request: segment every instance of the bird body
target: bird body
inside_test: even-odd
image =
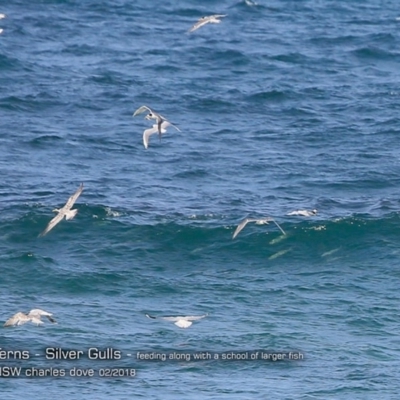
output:
[[[5,327],[12,326],[17,326],[22,325],[30,321],[35,324],[40,326],[44,322],[40,320],[42,316],[46,316],[53,324],[57,322],[52,318],[52,314],[43,310],[39,309],[33,309],[27,314],[20,312],[17,313],[6,321],[4,325]]]
[[[158,133],[159,131],[158,125],[154,123],[153,127],[148,129],[144,130],[143,135],[143,142],[144,146],[147,150],[148,147],[149,139],[149,137],[155,133]],[[168,121],[165,121],[161,124],[161,134],[160,133],[159,134],[161,139],[161,135],[165,133],[166,133],[166,128],[171,125]]]

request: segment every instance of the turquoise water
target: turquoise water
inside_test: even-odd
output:
[[[0,358],[0,366],[22,368],[19,378],[0,377],[1,399],[37,398],[132,399],[222,398],[227,399],[271,398],[282,399],[398,399],[399,342],[399,191],[400,28],[398,4],[392,1],[257,1],[161,1],[36,1],[28,3],[16,0],[0,8],[8,17],[0,21],[0,55],[0,280],[1,322],[18,312],[40,307],[53,313],[57,322],[0,329],[0,349],[12,352],[29,352],[29,359]],[[131,114],[144,103],[176,123],[182,132],[169,129],[160,142],[154,135],[145,151],[141,134],[151,123]],[[83,181],[85,189],[75,205],[79,212],[74,220],[61,222],[44,238],[37,237],[52,217],[52,209],[62,206]],[[286,237],[273,225],[248,225],[234,241],[231,237],[239,221],[246,217],[273,216],[287,233]],[[147,319],[145,315],[209,315],[184,330],[167,321]],[[185,33],[199,17],[215,13],[228,14],[219,25],[208,25],[189,35]],[[45,356],[53,348],[82,353],[79,359],[55,360]],[[32,368],[65,370],[66,377],[29,377]],[[286,216],[291,210],[316,208],[319,214],[311,218]],[[263,360],[260,353],[286,355],[282,361]],[[234,352],[248,359],[223,361],[221,356]],[[123,376],[99,377],[113,367]],[[193,355],[209,352],[213,359],[195,360]],[[175,354],[185,359],[162,360],[163,355]],[[96,376],[75,377],[77,369]],[[158,360],[138,359],[138,353],[154,357]],[[301,360],[289,360],[289,354],[301,354]]]

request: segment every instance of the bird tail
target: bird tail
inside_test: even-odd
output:
[[[68,211],[65,215],[66,220],[69,220],[75,217],[78,211],[78,209],[75,209]]]
[[[191,326],[192,324],[192,322],[190,321],[183,320],[179,320],[175,322],[175,325],[181,328],[187,328]]]

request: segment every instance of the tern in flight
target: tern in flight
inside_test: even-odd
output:
[[[181,328],[187,328],[191,326],[192,325],[192,321],[199,320],[209,315],[205,314],[200,316],[158,316],[160,317],[153,316],[146,314],[147,317],[151,319],[162,319],[167,321],[174,322],[175,325]]]
[[[266,218],[255,219],[251,218],[247,218],[242,221],[237,227],[233,235],[232,239],[236,239],[235,238],[244,228],[249,222],[255,222],[255,223],[260,225],[264,224],[268,224],[270,222],[274,222],[276,225],[285,236],[286,234],[285,232],[281,227],[274,219],[270,217],[266,217]]]
[[[288,216],[304,216],[308,217],[310,216],[314,216],[317,214],[317,210],[315,209],[311,210],[297,210],[287,213]]]
[[[60,209],[55,209],[52,211],[58,213],[49,223],[46,228],[39,236],[40,237],[45,235],[52,229],[65,217],[66,221],[74,218],[78,211],[77,209],[71,209],[83,190],[83,184],[82,182],[77,191],[70,197],[65,205]]]
[[[152,119],[156,119],[159,134],[161,135],[162,125],[163,121],[170,122],[167,119],[159,114],[152,110],[148,107],[144,105],[143,105],[136,110],[133,115],[134,116],[138,115],[144,112],[148,112],[149,114],[144,118],[148,120]],[[168,123],[173,126],[179,131],[180,131],[176,126],[171,123]]]
[[[37,325],[43,324],[43,321],[41,321],[41,317],[44,316],[48,318],[53,324],[57,322],[52,318],[52,314],[43,310],[39,309],[33,309],[27,314],[20,312],[17,313],[5,322],[4,326],[6,327],[11,326],[15,326],[22,325],[29,321]]]
[[[148,129],[143,132],[143,142],[146,149],[148,148],[149,137],[154,133],[158,132],[161,141],[161,135],[166,132],[166,127],[170,126],[174,127],[176,130],[180,132],[180,129],[176,126],[168,121],[166,118],[155,112],[148,107],[144,105],[139,108],[134,112],[133,116],[139,115],[144,112],[150,113],[144,118],[148,120],[155,119],[157,123],[153,125],[153,127]]]
[[[216,24],[221,22],[219,18],[222,18],[228,16],[226,15],[212,15],[210,16],[206,16],[201,18],[192,26],[188,32],[189,33],[193,32],[194,31],[207,24],[207,23],[211,23]]]

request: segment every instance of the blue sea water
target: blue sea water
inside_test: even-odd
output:
[[[109,399],[209,399],[397,399],[400,391],[399,370],[400,196],[400,27],[398,2],[387,0],[246,0],[82,1],[68,0],[3,1],[0,44],[0,319],[5,321],[16,312],[39,308],[52,312],[58,324],[0,328],[0,367],[22,367],[20,377],[0,377],[1,399],[40,398]],[[143,149],[142,132],[152,124],[132,112],[145,103],[180,127],[181,133],[171,128],[160,140],[152,135],[148,150]],[[60,223],[46,237],[37,237],[53,216],[52,209],[62,206],[83,181],[85,189],[76,203],[77,218]],[[147,319],[145,315],[209,315],[183,330],[168,321]],[[249,225],[232,241],[232,233],[243,218],[273,216],[287,234],[283,236],[275,225]],[[46,348],[83,351],[80,360],[54,360],[46,358]],[[200,16],[227,13],[219,25],[208,25],[188,35],[187,31]],[[66,377],[26,377],[31,370],[65,369]],[[121,354],[119,359],[94,360],[87,356],[90,348]],[[189,360],[140,360],[137,353],[152,356],[188,354]],[[286,354],[284,361],[250,360],[255,353]],[[286,216],[291,210],[316,208],[319,214],[311,218]],[[99,377],[100,371],[113,368],[136,376]],[[1,351],[29,351],[28,361],[6,357]],[[222,354],[246,354],[249,360],[223,361]],[[219,354],[219,359],[194,361],[194,353]],[[96,373],[93,377],[69,376],[73,368]],[[302,355],[302,360],[289,360],[289,353]]]

